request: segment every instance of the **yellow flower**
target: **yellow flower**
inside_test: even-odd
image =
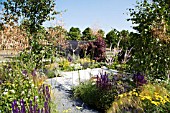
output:
[[[123,94],[121,94],[119,95],[117,96],[121,98],[123,97]]]
[[[130,97],[133,93],[131,90],[129,93]]]
[[[138,96],[138,93],[136,92],[131,93],[135,96]]]
[[[163,104],[167,103],[166,102],[166,100],[161,100],[160,102]]]
[[[170,102],[169,98],[166,96],[164,96],[164,99],[168,102]]]
[[[151,103],[157,106],[161,104],[160,103],[155,101],[151,101]]]
[[[65,110],[64,109],[63,113],[67,113],[72,110],[70,108]]]
[[[152,98],[151,97],[146,95],[147,96],[139,95],[142,101],[143,100],[147,99],[151,101],[152,101]]]
[[[163,98],[159,95],[155,95],[156,100],[162,100]]]
[[[145,98],[151,101],[153,99],[149,96],[145,96]]]
[[[126,97],[128,95],[125,93],[124,92],[123,97]]]

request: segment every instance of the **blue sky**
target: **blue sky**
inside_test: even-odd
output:
[[[64,24],[64,27],[68,30],[72,27],[78,27],[82,32],[85,28],[90,27],[96,29],[94,28],[99,28],[103,29],[106,33],[110,31],[112,28],[116,28],[118,30],[123,30],[123,29],[132,31],[131,25],[132,26],[131,22],[127,22],[126,19],[130,17],[127,15],[128,11],[127,8],[131,8],[135,6],[133,5],[136,4],[136,0],[56,0],[56,10],[58,11],[62,11],[66,10],[66,12],[63,12],[62,16],[57,16],[57,20],[55,22],[51,22],[51,23],[48,22],[44,25],[48,26],[52,26],[57,21],[62,20]]]

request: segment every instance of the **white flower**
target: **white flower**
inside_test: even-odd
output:
[[[5,91],[5,92],[2,93],[5,95],[7,95],[9,93]]]
[[[35,99],[38,99],[38,96],[35,96]]]
[[[34,87],[34,84],[32,82],[31,86]]]
[[[70,66],[73,67],[76,65],[72,63],[71,62]]]
[[[80,63],[74,65],[74,69],[81,69],[82,67]]]
[[[92,85],[95,85],[97,83],[93,82]]]
[[[22,91],[21,94],[24,94],[26,92]]]
[[[8,89],[5,88],[5,92],[8,92]]]
[[[13,90],[9,90],[13,93],[15,93],[15,91]]]

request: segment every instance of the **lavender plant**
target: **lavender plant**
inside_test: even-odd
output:
[[[12,103],[12,112],[15,113],[28,113],[26,112],[33,113],[50,113],[50,97],[51,99],[50,94],[49,88],[47,85],[46,88],[43,84],[43,87],[44,95],[43,95],[45,99],[44,105],[43,107],[39,107],[38,105],[38,101],[35,96],[33,102],[31,99],[29,103],[26,103],[22,98],[20,101],[20,104],[18,104],[19,102],[18,103],[15,99]]]
[[[108,75],[105,71],[104,75],[103,73],[100,73],[100,75],[97,75],[97,78],[96,83],[97,87],[103,90],[107,90],[111,89],[111,80],[109,78],[109,73]]]
[[[136,85],[137,86],[141,86],[147,83],[147,81],[144,76],[143,74],[142,76],[142,74],[138,72],[137,74],[134,74],[133,79]]]
[[[2,82],[0,85],[1,90],[0,91],[1,96],[0,97],[0,111],[3,112],[10,112],[13,110],[14,113],[24,113],[26,109],[26,112],[31,111],[31,109],[35,111],[36,109],[38,112],[38,108],[42,108],[42,104],[43,105],[45,101],[46,103],[47,101],[48,105],[46,109],[49,111],[50,109],[50,104],[48,103],[51,103],[50,94],[50,89],[46,86],[42,86],[44,78],[43,78],[38,74],[37,69],[33,68],[33,69],[28,68],[23,65],[22,62],[16,63],[18,62],[13,62],[15,63],[4,64],[4,67],[0,69],[3,69],[1,70],[2,78]],[[32,107],[29,106],[31,106],[31,102],[29,101],[32,101]],[[32,67],[29,65],[28,65],[28,66]],[[44,87],[44,92],[43,90]],[[12,103],[12,107],[11,105]]]

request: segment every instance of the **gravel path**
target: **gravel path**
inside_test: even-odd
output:
[[[82,82],[86,80],[87,80],[91,79],[89,78],[100,73],[101,71],[102,73],[104,69],[98,68],[94,68],[96,69],[91,69],[81,70],[78,72],[79,71],[65,72],[64,72],[60,74],[64,76],[62,77],[58,77],[50,79],[47,79],[47,83],[51,85],[52,87],[53,97],[55,97],[55,102],[57,105],[58,106],[57,109],[59,112],[60,113],[99,113],[99,111],[97,111],[84,104],[80,99],[74,99],[70,96],[72,96],[72,93],[71,88],[79,84],[79,82]],[[117,72],[113,70],[112,73],[116,73]]]
[[[52,86],[52,90],[54,99],[57,106],[57,111],[58,109],[59,113],[99,113],[99,112],[93,109],[92,109],[81,101],[80,99],[73,99],[72,96],[72,89],[71,91],[72,86],[75,86],[79,84],[79,79],[82,82],[86,80],[89,80],[90,76],[98,74],[101,69],[97,68],[99,69],[88,70],[90,69],[85,70],[69,72],[64,72],[61,74],[65,76],[61,77],[58,77],[50,79],[47,79],[47,83],[51,85]]]
[[[70,113],[99,113],[98,111],[91,109],[86,105],[79,99],[74,99],[72,98],[72,94],[71,90],[68,90],[64,89],[62,85],[58,85],[56,86],[54,91],[56,91],[56,96],[60,98],[59,99],[57,98],[56,102],[58,106],[59,113],[62,113],[64,111]]]

